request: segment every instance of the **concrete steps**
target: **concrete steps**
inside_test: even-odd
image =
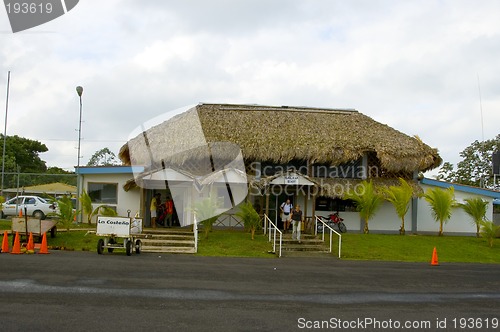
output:
[[[195,254],[195,245],[194,234],[191,229],[181,228],[175,228],[165,229],[144,229],[142,234],[135,236],[136,238],[141,240],[142,245],[141,250],[146,253],[164,253],[191,254]],[[318,257],[322,256],[329,257],[335,256],[335,253],[329,253],[329,244],[321,240],[320,236],[316,236],[308,234],[301,234],[301,243],[292,239],[292,234],[288,233],[283,235],[282,244],[282,256],[289,257]]]
[[[310,257],[323,256],[327,256],[331,255],[329,252],[329,247],[328,243],[323,242],[320,237],[308,234],[301,234],[301,240],[300,244],[297,240],[293,240],[291,234],[288,233],[283,235],[282,244],[282,256],[305,257],[312,256]]]
[[[159,253],[174,253],[191,254],[195,253],[195,244],[194,233],[190,230],[172,228],[174,229],[149,229],[143,230],[142,234],[135,237],[140,239],[142,244],[141,248],[142,252]]]

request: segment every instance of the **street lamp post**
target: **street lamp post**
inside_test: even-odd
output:
[[[79,207],[79,201],[81,188],[80,169],[80,162],[81,154],[80,156],[81,142],[81,135],[82,113],[82,99],[83,87],[77,85],[76,90],[79,97],[79,116],[78,139],[78,154],[76,174],[77,176],[77,187],[76,204],[77,218],[77,222],[80,223],[81,221],[81,215],[82,214],[78,213]]]
[[[3,195],[4,183],[5,162],[6,145],[7,135],[7,122],[8,106],[9,96],[10,76],[10,71],[8,71],[7,86],[6,106],[5,113],[4,133],[3,138],[3,143],[2,164],[1,186],[0,195]]]

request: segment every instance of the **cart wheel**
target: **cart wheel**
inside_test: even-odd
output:
[[[99,239],[97,245],[97,253],[101,255],[102,253],[103,255],[104,247],[104,241],[103,239]]]
[[[51,238],[55,238],[57,233],[57,227],[55,226],[51,228],[50,233]]]
[[[135,245],[135,250],[136,254],[140,254],[141,253],[142,245],[141,241],[140,240],[136,240]]]
[[[127,240],[126,243],[126,254],[127,256],[131,256],[132,252],[132,242],[129,240]]]
[[[115,239],[111,238],[110,238],[108,242],[108,244],[116,244],[116,243]],[[114,248],[107,248],[108,253],[112,253],[114,250]]]
[[[338,227],[341,233],[345,233],[347,230],[347,229],[344,223],[343,222],[339,222]]]

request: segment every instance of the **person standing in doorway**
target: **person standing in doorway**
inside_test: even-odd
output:
[[[290,214],[293,208],[293,206],[290,201],[290,199],[287,199],[286,202],[283,202],[280,207],[283,225],[283,229],[286,234],[290,224]]]
[[[173,200],[169,197],[167,196],[165,204],[165,210],[166,214],[165,223],[165,227],[172,227],[173,219],[173,211],[174,213]]]
[[[151,201],[150,207],[151,219],[151,225],[153,229],[156,229],[156,224],[158,205],[160,204],[161,200],[161,194],[157,192]]]
[[[291,215],[292,224],[293,228],[292,235],[292,240],[298,240],[299,243],[301,243],[301,223],[303,220],[303,214],[301,210],[300,211],[300,207],[297,203],[294,210],[292,210]]]

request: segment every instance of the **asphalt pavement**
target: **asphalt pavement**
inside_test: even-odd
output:
[[[500,265],[443,263],[438,266],[422,263],[348,261],[331,258],[246,258],[200,257],[193,255],[145,254],[127,256],[121,252],[99,255],[94,252],[74,252],[52,251],[50,255],[22,255],[0,254],[0,330],[5,331],[121,331],[125,330],[146,331],[276,331],[309,330],[378,331],[382,330],[447,331],[500,331]]]

